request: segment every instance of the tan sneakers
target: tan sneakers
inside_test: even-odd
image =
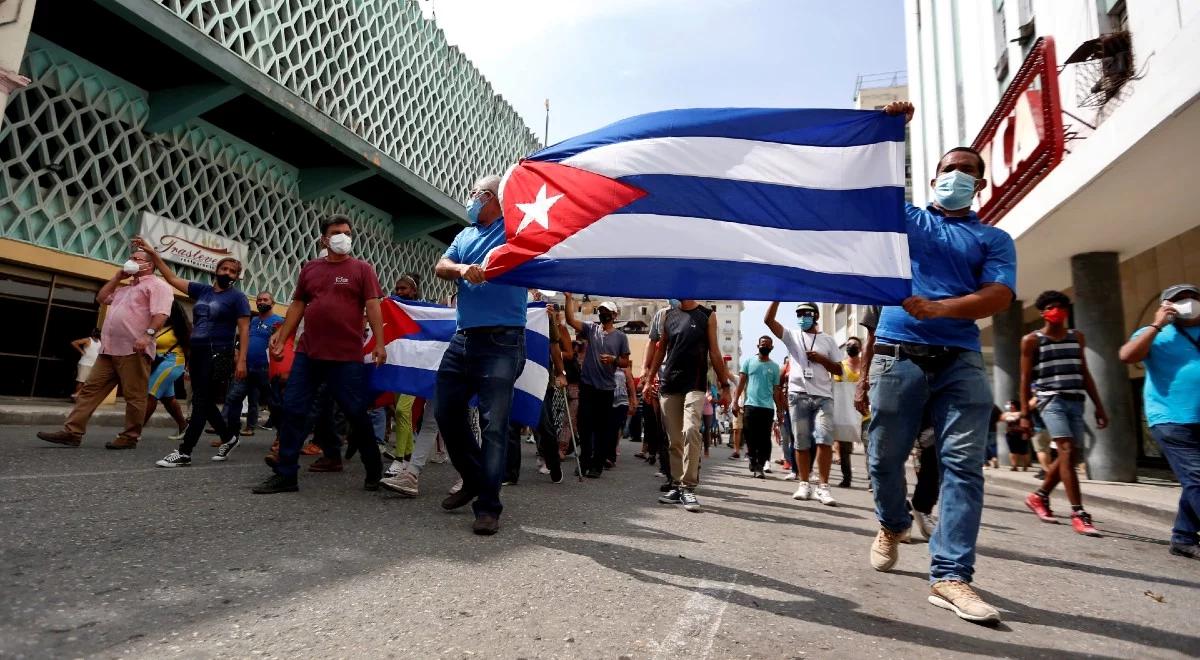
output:
[[[946,580],[933,583],[928,601],[935,606],[955,612],[957,616],[967,621],[983,623],[992,623],[1001,621],[997,610],[984,602],[967,583],[956,580]]]
[[[870,558],[872,567],[878,571],[888,571],[897,563],[899,555],[898,544],[909,542],[909,531],[893,532],[885,528],[881,527],[871,547]]]

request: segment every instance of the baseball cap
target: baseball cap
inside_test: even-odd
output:
[[[604,301],[597,306],[598,309],[605,309],[611,312],[614,316],[618,314],[619,310],[616,304],[610,301]]]
[[[796,306],[795,310],[798,314],[802,310],[809,310],[819,315],[819,309],[815,303],[805,303],[801,303]]]
[[[1200,287],[1190,284],[1177,284],[1168,287],[1162,291],[1160,301],[1168,301],[1182,293],[1190,292],[1200,297]]]

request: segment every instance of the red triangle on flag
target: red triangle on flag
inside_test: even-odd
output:
[[[525,160],[514,167],[507,177],[501,197],[505,221],[506,243],[495,250],[488,256],[485,271],[487,279],[496,277],[544,253],[552,247],[602,218],[648,194],[640,188],[585,170],[553,162]]]
[[[420,331],[420,326],[393,300],[385,298],[381,302],[382,329],[385,346],[394,340]],[[364,343],[363,356],[368,354],[374,349],[374,342],[369,335]]]

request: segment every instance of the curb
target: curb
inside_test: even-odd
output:
[[[1094,505],[1101,510],[1114,511],[1142,516],[1148,519],[1152,523],[1162,524],[1168,530],[1163,533],[1169,535],[1169,531],[1174,522],[1176,515],[1176,508],[1168,510],[1158,507],[1100,494],[1088,493],[1084,483],[1083,490],[1085,505]],[[1023,498],[1035,489],[1031,488],[1027,489],[1022,489],[1017,486],[993,481],[985,481],[985,493],[989,491],[1008,496],[1012,496],[1018,500],[1020,506],[1024,507]]]
[[[0,425],[46,426],[51,428],[62,425],[66,419],[67,411],[48,408],[39,410],[35,409],[0,409]],[[97,410],[90,419],[89,425],[102,426],[124,426],[124,406],[111,410]],[[164,413],[155,415],[145,427],[149,428],[175,428],[174,421]]]

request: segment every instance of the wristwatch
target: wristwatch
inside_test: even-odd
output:
[[[153,337],[157,334],[156,330],[152,328],[147,328],[145,332],[147,336]]]

